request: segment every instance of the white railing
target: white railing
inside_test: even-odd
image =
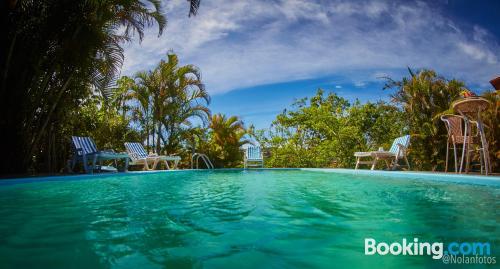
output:
[[[207,168],[210,169],[214,169],[214,167],[207,155],[200,153],[195,153],[192,155],[191,162],[191,169],[194,169],[194,164],[196,161],[196,169],[199,169],[199,159],[201,158],[204,162]]]

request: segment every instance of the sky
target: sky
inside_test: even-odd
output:
[[[212,98],[210,106],[212,113],[222,113],[241,116],[246,125],[254,124],[257,128],[267,128],[275,117],[297,99],[313,95],[318,88],[334,92],[352,101],[358,98],[361,102],[384,100],[389,100],[390,91],[382,90],[385,76],[398,80],[408,74],[407,67],[414,69],[430,68],[447,77],[463,80],[469,88],[476,92],[492,89],[489,80],[500,75],[500,18],[497,13],[500,9],[500,0],[485,1],[452,0],[422,1],[274,0],[202,0],[197,16],[188,17],[189,3],[185,0],[163,0],[163,6],[168,22],[163,34],[158,38],[158,29],[154,27],[148,29],[142,43],[137,40],[125,45],[125,59],[121,74],[131,76],[138,71],[152,69],[171,50],[179,56],[181,64],[194,64],[201,69],[203,81]]]

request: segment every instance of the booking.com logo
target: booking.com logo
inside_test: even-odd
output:
[[[382,242],[376,242],[376,240],[372,238],[365,238],[365,255],[388,255],[386,254],[397,255],[423,256],[425,255],[430,256],[434,259],[442,259],[444,263],[481,263],[496,264],[496,257],[491,257],[491,244],[488,242],[452,242],[448,244],[446,249],[443,242],[420,242],[418,238],[413,238],[413,240],[408,240],[404,237],[401,242],[394,242],[390,243]]]

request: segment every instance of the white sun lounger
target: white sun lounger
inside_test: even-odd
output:
[[[360,152],[355,152],[354,156],[356,157],[356,164],[355,169],[359,169],[358,168],[360,164],[371,164],[371,170],[374,170],[378,161],[380,160],[384,160],[386,164],[388,169],[395,169],[401,166],[397,163],[401,159],[405,159],[408,170],[410,169],[410,165],[407,158],[407,150],[409,146],[410,142],[410,135],[404,135],[406,136],[399,137],[395,139],[389,151],[382,151]],[[371,158],[371,161],[362,161],[361,158]]]
[[[181,159],[180,156],[174,156],[172,155],[168,156],[153,154],[148,154],[141,143],[131,142],[126,142],[125,145],[126,148],[132,161],[130,164],[133,165],[143,165],[145,170],[153,170],[157,168],[158,163],[163,161],[168,169],[170,168],[168,161],[173,161],[173,169],[177,169],[177,166]],[[151,169],[149,164],[151,163]]]

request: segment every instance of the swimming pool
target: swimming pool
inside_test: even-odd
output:
[[[364,238],[371,238],[388,242],[400,241],[404,238],[418,238],[429,242],[478,241],[491,243],[493,256],[499,256],[500,181],[496,177],[481,182],[482,177],[466,177],[467,184],[428,179],[433,175],[411,174],[355,172],[348,170],[257,170],[185,171],[46,178],[42,180],[6,180],[0,182],[0,268],[240,268],[329,268],[333,267],[372,268],[376,267],[399,268],[443,267],[443,263],[428,256],[365,256],[364,251]],[[452,180],[464,181],[463,177],[447,177]]]

